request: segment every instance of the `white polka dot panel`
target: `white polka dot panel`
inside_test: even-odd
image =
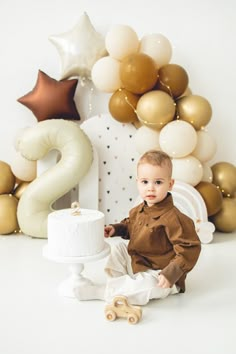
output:
[[[137,130],[132,124],[123,124],[115,120],[108,113],[90,118],[82,123],[81,127],[90,139],[98,154],[99,164],[99,210],[105,214],[105,224],[118,222],[127,216],[129,209],[133,207],[137,195],[136,178],[136,166],[139,155],[135,148],[134,140],[133,138]]]

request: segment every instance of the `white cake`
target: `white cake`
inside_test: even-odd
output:
[[[86,209],[79,209],[79,215],[73,215],[73,209],[64,209],[62,210],[54,211],[48,215],[48,252],[51,256],[58,257],[83,257],[92,256],[102,252],[105,246],[104,235],[104,215],[101,211]]]

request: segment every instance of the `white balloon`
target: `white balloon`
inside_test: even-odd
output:
[[[139,47],[139,39],[136,33],[130,26],[124,25],[114,25],[107,33],[106,37],[105,38],[105,45],[107,50],[111,57],[112,57],[118,60],[122,60],[125,57],[129,55],[137,52]]]
[[[105,40],[102,35],[95,30],[87,14],[85,13],[81,16],[77,25],[69,31],[62,34],[50,36],[49,39],[55,46],[58,51],[61,58],[61,67],[62,65],[61,79],[65,79],[74,76],[78,76],[82,78],[91,78],[91,71],[92,67],[96,61],[107,54],[105,46]]]
[[[201,181],[212,183],[213,177],[213,173],[211,167],[206,163],[202,163],[203,169],[203,175]]]
[[[154,60],[158,68],[164,65],[169,63],[172,55],[172,47],[170,41],[163,35],[159,33],[154,33],[152,34],[145,35],[145,36],[141,38],[139,51],[148,55]]]
[[[202,162],[205,162],[211,160],[214,156],[216,152],[216,144],[215,140],[208,132],[199,130],[201,131],[197,131],[197,143],[195,148],[192,153],[193,157],[194,156]]]
[[[189,184],[193,186],[196,186],[201,180],[203,173],[203,168],[201,162],[194,157],[190,155],[182,158],[176,158],[172,159],[173,167],[173,173],[172,175],[174,179],[182,181]]]
[[[27,130],[21,139],[19,145],[19,150],[27,159],[35,161],[43,158],[50,151],[54,149],[59,151],[61,155],[60,161],[47,170],[28,185],[21,197],[19,201],[17,213],[18,220],[21,230],[26,234],[34,237],[47,238],[47,218],[52,209],[51,205],[58,199],[67,193],[77,184],[88,171],[91,165],[93,158],[93,151],[91,143],[87,136],[77,124],[71,121],[60,119],[43,120],[32,128]]]
[[[160,133],[159,141],[161,149],[165,152],[170,156],[174,158],[180,158],[189,155],[194,149],[196,145],[197,141],[197,135],[195,130],[192,125],[184,121],[178,120],[167,123],[161,130]]]
[[[133,138],[136,150],[138,153],[142,154],[147,151],[153,149],[160,150],[159,139],[159,131],[150,128],[146,126],[141,126],[136,132]]]
[[[93,66],[91,74],[92,80],[97,89],[104,92],[111,93],[117,90],[117,89],[121,88],[122,84],[120,78],[120,62],[117,60],[109,56],[107,56],[98,60]]]

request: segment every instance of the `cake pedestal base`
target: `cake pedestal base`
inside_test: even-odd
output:
[[[59,263],[63,263],[68,264],[70,274],[68,278],[63,281],[58,287],[58,291],[61,296],[70,297],[74,298],[75,297],[74,293],[74,289],[86,285],[91,284],[90,280],[81,274],[84,268],[84,264],[88,262],[92,262],[103,258],[107,256],[110,252],[110,247],[106,242],[104,248],[100,253],[91,256],[79,257],[63,257],[54,255],[49,253],[48,249],[48,245],[45,245],[43,249],[43,256],[48,259]]]
[[[69,267],[70,274],[67,280],[66,278],[60,285],[59,284],[58,291],[61,296],[72,297],[74,297],[74,293],[73,293],[75,286],[76,288],[82,286],[83,286],[87,284],[91,284],[91,281],[83,276],[81,274],[84,268],[83,264],[77,263],[79,264],[70,264]]]

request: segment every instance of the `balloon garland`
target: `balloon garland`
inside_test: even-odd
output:
[[[137,34],[131,27],[123,25],[112,26],[105,39],[108,56],[98,60],[92,68],[92,81],[99,90],[111,93],[109,104],[109,110],[113,118],[122,123],[133,123],[140,122],[134,141],[138,152],[142,153],[150,148],[158,148],[169,154],[173,160],[173,177],[189,184],[196,188],[203,198],[207,208],[208,215],[212,220],[219,231],[231,232],[236,229],[235,218],[231,218],[229,223],[229,216],[236,213],[235,193],[236,189],[236,167],[226,162],[222,162],[214,165],[211,168],[208,164],[216,152],[216,143],[214,139],[208,132],[206,128],[212,117],[212,107],[208,100],[202,96],[193,94],[189,88],[189,75],[182,66],[170,62],[172,54],[171,42],[164,36],[158,33],[147,35],[139,40]],[[107,64],[113,60],[116,64],[116,70],[110,72]],[[109,71],[109,80],[113,85],[103,81],[107,71]]]
[[[148,34],[139,39],[135,31],[130,26],[120,25],[113,25],[104,38],[93,27],[87,14],[83,13],[76,26],[66,33],[49,37],[49,39],[56,48],[61,58],[61,81],[55,83],[77,84],[76,76],[83,85],[89,79],[99,91],[111,94],[109,102],[109,110],[113,118],[122,123],[132,123],[137,129],[136,135],[133,140],[137,150],[140,154],[148,149],[157,148],[167,152],[173,159],[173,177],[189,184],[197,189],[205,201],[208,211],[208,215],[212,220],[219,231],[230,232],[236,229],[235,218],[230,216],[235,215],[236,167],[226,162],[220,162],[212,166],[208,165],[216,152],[216,144],[214,138],[207,132],[207,126],[212,117],[212,107],[207,99],[199,95],[192,94],[189,86],[189,75],[183,67],[175,63],[171,63],[172,49],[170,41],[163,35],[159,33]],[[41,105],[31,94],[39,88],[37,83],[33,91],[18,100],[32,110],[38,121],[57,118],[64,119],[62,106],[50,115],[48,110],[48,105]],[[19,176],[23,179],[22,184],[18,183],[17,188],[8,188],[6,194],[14,191],[19,198],[23,198],[36,175],[24,176],[17,170],[17,161],[12,166],[13,179]],[[67,119],[79,119],[79,114],[73,101],[76,86],[72,91],[61,90],[63,99],[68,95],[71,103],[70,109],[75,109]],[[49,89],[47,94],[50,98],[55,96],[55,90]],[[39,75],[43,76],[52,81],[54,80],[39,70]],[[27,172],[32,172],[35,166],[31,165]],[[18,157],[18,167],[24,165]],[[0,188],[2,176],[0,172]],[[214,208],[211,200],[215,200]]]

